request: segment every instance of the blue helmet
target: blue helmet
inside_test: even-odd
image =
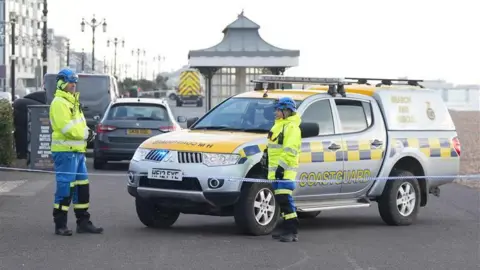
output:
[[[296,104],[294,100],[292,98],[288,97],[283,97],[279,99],[275,105],[275,109],[281,109],[279,110],[289,109],[293,112],[297,111],[296,110]]]
[[[60,70],[56,78],[57,82],[60,80],[64,81],[66,83],[77,83],[78,81],[78,77],[76,73],[70,69],[69,68],[65,68],[61,70]]]

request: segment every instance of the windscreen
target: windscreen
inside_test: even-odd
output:
[[[275,99],[263,98],[231,98],[214,109],[206,116],[195,125],[192,129],[230,130],[234,130],[258,132],[268,132],[274,124],[275,116],[274,107]],[[298,107],[300,102],[296,101]]]
[[[112,107],[108,113],[107,120],[142,120],[165,121],[169,121],[168,113],[165,107],[160,105],[152,104],[133,104],[119,104]]]

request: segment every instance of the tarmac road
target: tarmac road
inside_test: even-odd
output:
[[[133,198],[126,192],[126,177],[116,175],[125,173],[128,166],[124,163],[110,164],[106,171],[94,171],[89,160],[91,188],[92,221],[106,229],[103,235],[74,235],[70,237],[54,236],[51,212],[54,186],[52,175],[23,173],[0,172],[0,269],[16,270],[21,269],[163,269],[303,269],[349,270],[418,269],[478,269],[479,264],[480,200],[478,191],[452,183],[444,187],[440,198],[431,197],[428,206],[422,209],[415,225],[404,227],[393,227],[385,225],[380,218],[375,205],[367,209],[323,212],[315,219],[302,221],[298,243],[282,243],[272,240],[270,236],[255,237],[238,234],[232,218],[189,215],[183,215],[170,230],[155,230],[146,228],[138,221],[135,211]],[[70,213],[70,227],[74,228],[73,213]],[[186,111],[194,108],[180,108]],[[97,173],[111,174],[101,176]]]

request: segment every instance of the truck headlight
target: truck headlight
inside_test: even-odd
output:
[[[132,158],[132,160],[137,161],[143,160],[146,156],[151,150],[150,149],[138,148],[137,149],[134,154]]]
[[[207,153],[203,153],[202,157],[203,159],[203,163],[207,166],[224,166],[237,164],[240,158],[240,155],[236,154],[219,154]]]

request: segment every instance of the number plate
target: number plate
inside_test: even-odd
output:
[[[128,129],[127,132],[128,135],[149,135],[151,134],[151,130],[149,129]]]
[[[178,181],[182,181],[183,175],[182,171],[176,170],[161,169],[153,168],[148,171],[148,178],[153,179],[167,180]]]

